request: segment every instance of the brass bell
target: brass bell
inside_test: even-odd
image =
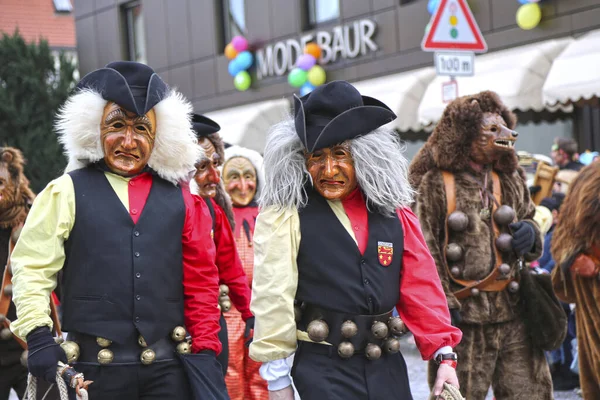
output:
[[[75,362],[79,358],[80,354],[80,350],[79,345],[75,342],[67,340],[63,342],[60,346],[66,354],[68,364]]]
[[[222,283],[219,287],[221,297],[229,294],[229,287],[227,285],[223,284]]]
[[[23,367],[27,367],[28,354],[28,350],[24,350],[21,354],[20,358],[20,362]]]
[[[505,233],[501,233],[498,237],[495,242],[497,248],[502,252],[510,252],[512,249],[512,236],[509,234]]]
[[[477,288],[472,288],[471,291],[471,295],[474,296],[478,296],[480,294],[480,290]]]
[[[4,314],[0,314],[0,323],[3,323],[4,322],[6,318]]]
[[[322,320],[314,320],[309,323],[307,328],[307,332],[310,339],[315,342],[321,342],[325,340],[329,334],[329,328],[326,322]]]
[[[377,321],[372,324],[371,330],[374,336],[378,339],[383,339],[387,337],[389,331],[387,326],[384,322],[378,321]]]
[[[460,261],[463,257],[463,251],[461,246],[455,243],[451,243],[447,245],[446,255],[448,260],[453,262]]]
[[[138,338],[138,344],[142,347],[144,348],[147,347],[147,344],[144,338],[140,335]]]
[[[110,346],[112,343],[112,341],[108,339],[100,337],[97,337],[96,340],[97,344],[101,347],[104,348]]]
[[[402,335],[403,334],[407,331],[405,323],[398,317],[393,317],[389,320],[388,324],[391,331],[393,335],[398,336]]]
[[[182,342],[178,344],[176,348],[178,353],[181,354],[187,354],[191,353],[191,345],[187,342]]]
[[[302,311],[300,306],[296,305],[294,307],[294,312],[295,322],[298,323],[301,321],[302,315]]]
[[[346,341],[344,341],[339,344],[338,349],[338,355],[342,358],[347,359],[353,356],[355,351],[354,345],[350,342]]]
[[[453,276],[455,277],[459,277],[461,272],[460,268],[456,266],[453,266],[450,271]]]
[[[155,361],[156,357],[156,353],[152,349],[148,348],[141,353],[140,358],[141,362],[145,365],[149,365],[153,363]]]
[[[449,215],[448,220],[448,227],[452,230],[456,232],[461,232],[467,229],[469,220],[466,214],[460,211],[454,211]]]
[[[499,269],[500,274],[504,276],[508,275],[510,273],[511,269],[510,265],[503,263],[498,267]]]
[[[8,340],[12,338],[12,334],[9,328],[2,328],[4,329],[0,330],[0,339],[3,340]]]
[[[106,348],[99,351],[97,357],[99,363],[103,365],[105,365],[109,364],[113,361],[114,357],[114,355],[112,351]]]
[[[382,353],[382,352],[381,348],[377,345],[370,343],[366,346],[365,352],[366,358],[370,360],[376,360],[380,358]]]
[[[60,345],[61,344],[65,342],[64,338],[62,336],[58,336],[54,338],[55,342]]]
[[[171,337],[175,342],[180,342],[184,340],[186,335],[186,331],[184,327],[180,326],[178,326],[174,328],[172,332]]]
[[[515,281],[511,281],[508,286],[508,290],[512,293],[514,293],[518,292],[519,288],[519,283]]]
[[[4,287],[4,294],[9,297],[13,295],[13,285],[11,284],[9,284]]]
[[[388,338],[384,343],[384,348],[387,353],[392,354],[399,352],[400,348],[400,342],[398,339],[394,338]]]
[[[225,300],[220,303],[221,304],[221,308],[223,312],[228,312],[231,308],[231,301],[229,300]]]
[[[352,321],[351,320],[347,320],[342,323],[341,328],[341,332],[342,336],[346,338],[350,338],[356,335],[358,331],[357,325]]]
[[[223,310],[221,309],[221,305],[219,304],[217,304],[217,307],[219,311]]]
[[[514,220],[515,216],[515,212],[512,207],[505,205],[501,205],[495,212],[493,216],[494,220],[497,224],[502,226],[510,224]]]

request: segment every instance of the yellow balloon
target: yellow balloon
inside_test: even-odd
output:
[[[224,52],[227,58],[230,60],[234,59],[236,57],[238,53],[235,49],[231,43],[230,43],[225,47],[225,51]]]
[[[318,65],[314,65],[308,72],[308,80],[312,85],[316,87],[321,85],[325,82],[326,78],[326,74],[324,69],[320,66]]]
[[[516,20],[518,25],[521,29],[528,30],[535,28],[540,22],[542,17],[542,13],[539,4],[535,3],[528,3],[520,6],[517,12],[516,16]]]

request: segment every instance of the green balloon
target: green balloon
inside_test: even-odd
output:
[[[236,75],[234,79],[234,85],[237,90],[241,91],[245,91],[250,87],[251,83],[251,78],[248,72],[246,71],[242,71],[237,74]]]
[[[288,75],[288,83],[293,87],[298,88],[302,86],[307,80],[307,72],[299,68],[293,68]]]

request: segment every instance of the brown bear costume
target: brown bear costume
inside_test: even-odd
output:
[[[514,149],[516,117],[500,100],[495,93],[487,91],[475,95],[458,98],[447,106],[440,121],[425,145],[414,158],[409,171],[409,179],[418,192],[414,208],[418,214],[427,244],[436,262],[454,322],[463,332],[463,339],[455,350],[458,355],[458,376],[462,394],[470,400],[484,399],[491,385],[497,400],[508,399],[552,399],[552,386],[550,372],[542,350],[534,347],[524,324],[519,305],[517,244],[517,226],[528,230],[529,242],[521,253],[525,261],[537,260],[542,251],[542,240],[538,226],[533,220],[536,208],[530,199],[523,172],[519,167]],[[509,206],[514,211],[503,225],[497,222],[495,210],[502,205]],[[510,248],[502,250],[494,244],[500,233],[504,233]],[[454,209],[461,214],[457,224],[447,219]],[[433,371],[434,365],[430,363],[430,377]],[[453,187],[452,194],[445,189]]]
[[[554,269],[552,275],[554,288],[558,297],[567,303],[575,303],[578,347],[580,382],[584,399],[600,399],[600,333],[598,328],[600,324],[600,203],[599,199],[600,185],[600,163],[597,162],[581,170],[575,181],[571,183],[568,194],[561,208],[561,218],[556,228],[552,242],[552,254],[559,267]]]

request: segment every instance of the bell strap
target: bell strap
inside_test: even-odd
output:
[[[502,263],[502,258],[498,251],[494,241],[493,249],[496,262],[492,271],[483,280],[462,280],[454,277],[450,270],[447,260],[447,249],[449,237],[448,218],[452,212],[456,211],[456,191],[455,178],[453,174],[447,171],[442,171],[442,175],[445,188],[447,207],[447,212],[445,224],[445,231],[443,251],[443,263],[446,269],[448,275],[452,281],[464,287],[454,292],[453,295],[459,300],[469,297],[473,288],[485,291],[503,291],[513,279],[497,280],[500,275],[499,267]],[[491,220],[494,233],[494,239],[498,238],[500,231],[493,217],[493,215],[501,203],[502,197],[501,187],[499,178],[496,172],[492,171],[493,194],[492,215]]]

